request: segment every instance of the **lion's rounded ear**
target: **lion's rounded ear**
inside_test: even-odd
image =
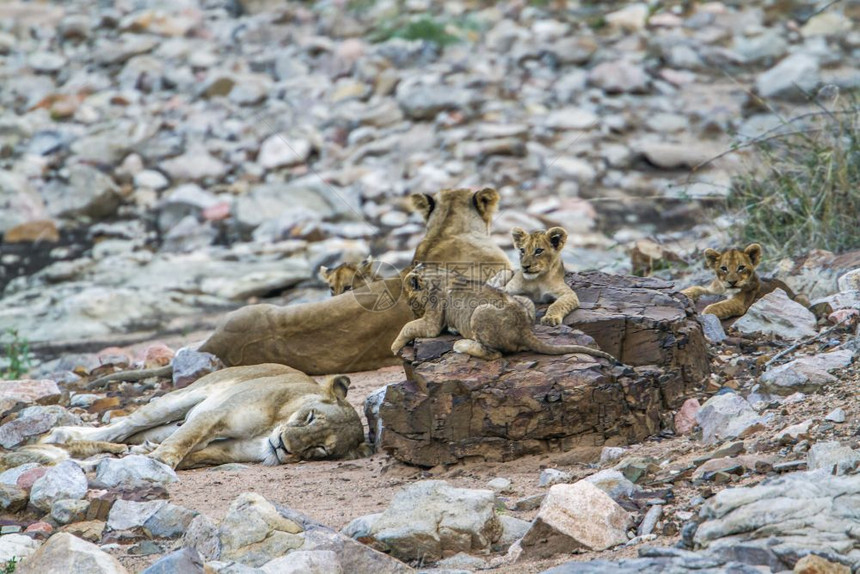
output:
[[[481,215],[485,222],[489,223],[500,199],[499,193],[495,189],[487,187],[475,193],[472,198],[473,204],[477,211]]]
[[[714,267],[721,256],[721,253],[713,249],[709,248],[705,250],[704,255],[705,260],[707,268],[714,268]]]
[[[358,266],[358,271],[361,273],[369,274],[371,270],[374,260],[373,256],[370,255],[360,262]]]
[[[761,260],[762,253],[762,249],[761,245],[757,243],[754,243],[747,246],[744,250],[745,254],[749,257],[753,266],[758,266]]]
[[[329,378],[325,381],[324,386],[325,391],[333,400],[345,400],[352,380],[346,375],[338,375]]]
[[[513,241],[515,247],[519,248],[527,235],[527,232],[523,228],[519,227],[513,227],[511,230],[511,234]]]
[[[318,273],[319,277],[324,281],[327,281],[330,270],[325,266],[321,266]]]
[[[412,194],[410,197],[412,205],[414,210],[420,213],[425,222],[429,220],[430,215],[435,208],[436,203],[434,198],[428,194]]]
[[[567,231],[560,227],[554,227],[547,230],[546,235],[552,246],[557,250],[559,250],[565,245],[567,237]]]

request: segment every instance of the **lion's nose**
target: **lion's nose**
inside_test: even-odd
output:
[[[731,287],[734,287],[736,285],[737,281],[730,281],[728,282]]]

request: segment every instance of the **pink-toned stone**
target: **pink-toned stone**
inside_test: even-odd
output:
[[[696,424],[696,414],[701,405],[697,399],[692,398],[686,400],[679,411],[675,414],[675,434],[684,435],[691,433]]]
[[[46,537],[53,532],[53,527],[48,523],[39,521],[31,524],[25,529],[24,533],[35,533],[42,534]]]
[[[146,348],[144,361],[146,369],[160,367],[168,365],[174,356],[174,351],[169,347],[162,343],[155,343]]]
[[[202,213],[203,218],[208,221],[219,221],[229,218],[231,211],[231,207],[229,203],[225,202],[219,202],[208,207],[203,210]]]
[[[43,476],[48,470],[46,467],[39,467],[23,472],[18,478],[16,483],[18,487],[28,491],[32,488],[34,482]]]
[[[836,324],[844,322],[855,321],[860,317],[860,310],[852,308],[850,309],[840,309],[835,311],[828,315],[828,319],[832,324]]]
[[[56,404],[62,394],[55,381],[46,379],[37,380],[25,379],[23,380],[0,381],[0,401],[9,400],[14,401],[18,401],[30,404],[34,403],[43,404]]]
[[[98,352],[97,356],[101,365],[106,365],[110,364],[122,367],[126,367],[130,365],[132,361],[132,358],[127,350],[117,347],[108,347]]]

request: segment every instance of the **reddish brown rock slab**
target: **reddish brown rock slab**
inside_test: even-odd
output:
[[[663,281],[592,274],[568,275],[584,306],[567,319],[589,335],[564,327],[535,326],[538,337],[554,344],[599,344],[600,348],[621,358],[628,365],[620,366],[583,354],[553,356],[522,352],[488,362],[451,351],[455,336],[419,340],[403,351],[406,381],[387,386],[378,410],[383,429],[377,444],[400,461],[427,467],[473,459],[507,461],[524,455],[586,447],[623,445],[638,442],[672,426],[673,411],[697,390],[710,369],[703,334],[688,300]]]
[[[672,283],[653,278],[613,275],[597,272],[566,274],[566,281],[578,295],[582,306],[566,317],[564,323],[593,337],[601,349],[611,354],[624,363],[633,366],[656,365],[683,380],[685,384],[700,382],[710,371],[705,338],[691,301],[675,289]]]

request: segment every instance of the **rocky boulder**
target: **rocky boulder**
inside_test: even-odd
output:
[[[103,487],[130,490],[141,489],[153,486],[164,486],[178,480],[176,473],[168,466],[147,456],[139,455],[131,455],[118,459],[103,459],[96,468],[96,482]]]
[[[816,334],[816,318],[806,307],[790,299],[783,290],[778,289],[761,298],[752,305],[742,317],[733,324],[734,328],[743,334],[754,335],[774,335],[789,340],[796,340]]]
[[[31,556],[20,564],[16,572],[20,574],[44,574],[48,572],[78,572],[90,574],[126,574],[127,570],[113,557],[102,550],[94,544],[76,537],[70,534],[61,532],[54,535]]]
[[[443,481],[421,481],[405,488],[397,493],[388,508],[372,524],[369,534],[371,545],[402,560],[409,561],[415,560],[434,561],[460,552],[475,553],[488,553],[491,546],[502,535],[502,526],[494,512],[495,495],[492,491],[454,488]]]
[[[860,504],[860,481],[857,476],[832,476],[829,471],[819,470],[785,475],[766,480],[757,486],[723,490],[705,504],[700,513],[701,522],[693,537],[694,544],[715,554],[736,559],[742,557],[745,563],[768,567],[775,571],[791,570],[801,557],[812,552],[834,562],[852,566],[860,565],[860,548],[856,543],[857,509]]]
[[[766,418],[759,415],[752,407],[747,400],[735,393],[729,392],[713,396],[701,406],[695,414],[696,421],[702,430],[702,440],[707,443],[712,443],[729,438],[743,437],[745,433],[762,426],[767,422]]]
[[[780,395],[788,395],[798,392],[814,392],[818,390],[824,385],[836,381],[836,377],[830,374],[831,371],[848,366],[853,360],[854,352],[848,348],[800,358],[780,366],[772,368],[760,376],[759,381],[764,389],[769,392]]]
[[[451,352],[454,337],[419,340],[404,350],[406,382],[388,385],[378,410],[383,430],[377,444],[400,460],[425,467],[476,457],[491,460],[510,460],[519,456],[579,446],[615,445],[636,442],[661,431],[666,408],[678,408],[710,370],[701,326],[694,318],[688,300],[662,281],[591,273],[568,275],[568,281],[580,296],[582,307],[567,317],[566,324],[585,331],[586,336],[565,328],[536,326],[537,335],[550,343],[593,345],[592,341],[630,366],[618,367],[586,355],[549,356],[530,353],[513,354],[490,362]]]
[[[86,494],[88,486],[86,477],[82,469],[74,462],[69,459],[59,464],[49,468],[45,474],[34,482],[30,494],[30,503],[37,508],[45,512],[50,512],[54,501],[66,499],[82,499]]]
[[[551,487],[531,527],[519,542],[522,557],[546,557],[579,549],[601,551],[626,542],[628,529],[631,525],[631,516],[604,492],[586,480],[571,484],[562,484]]]

